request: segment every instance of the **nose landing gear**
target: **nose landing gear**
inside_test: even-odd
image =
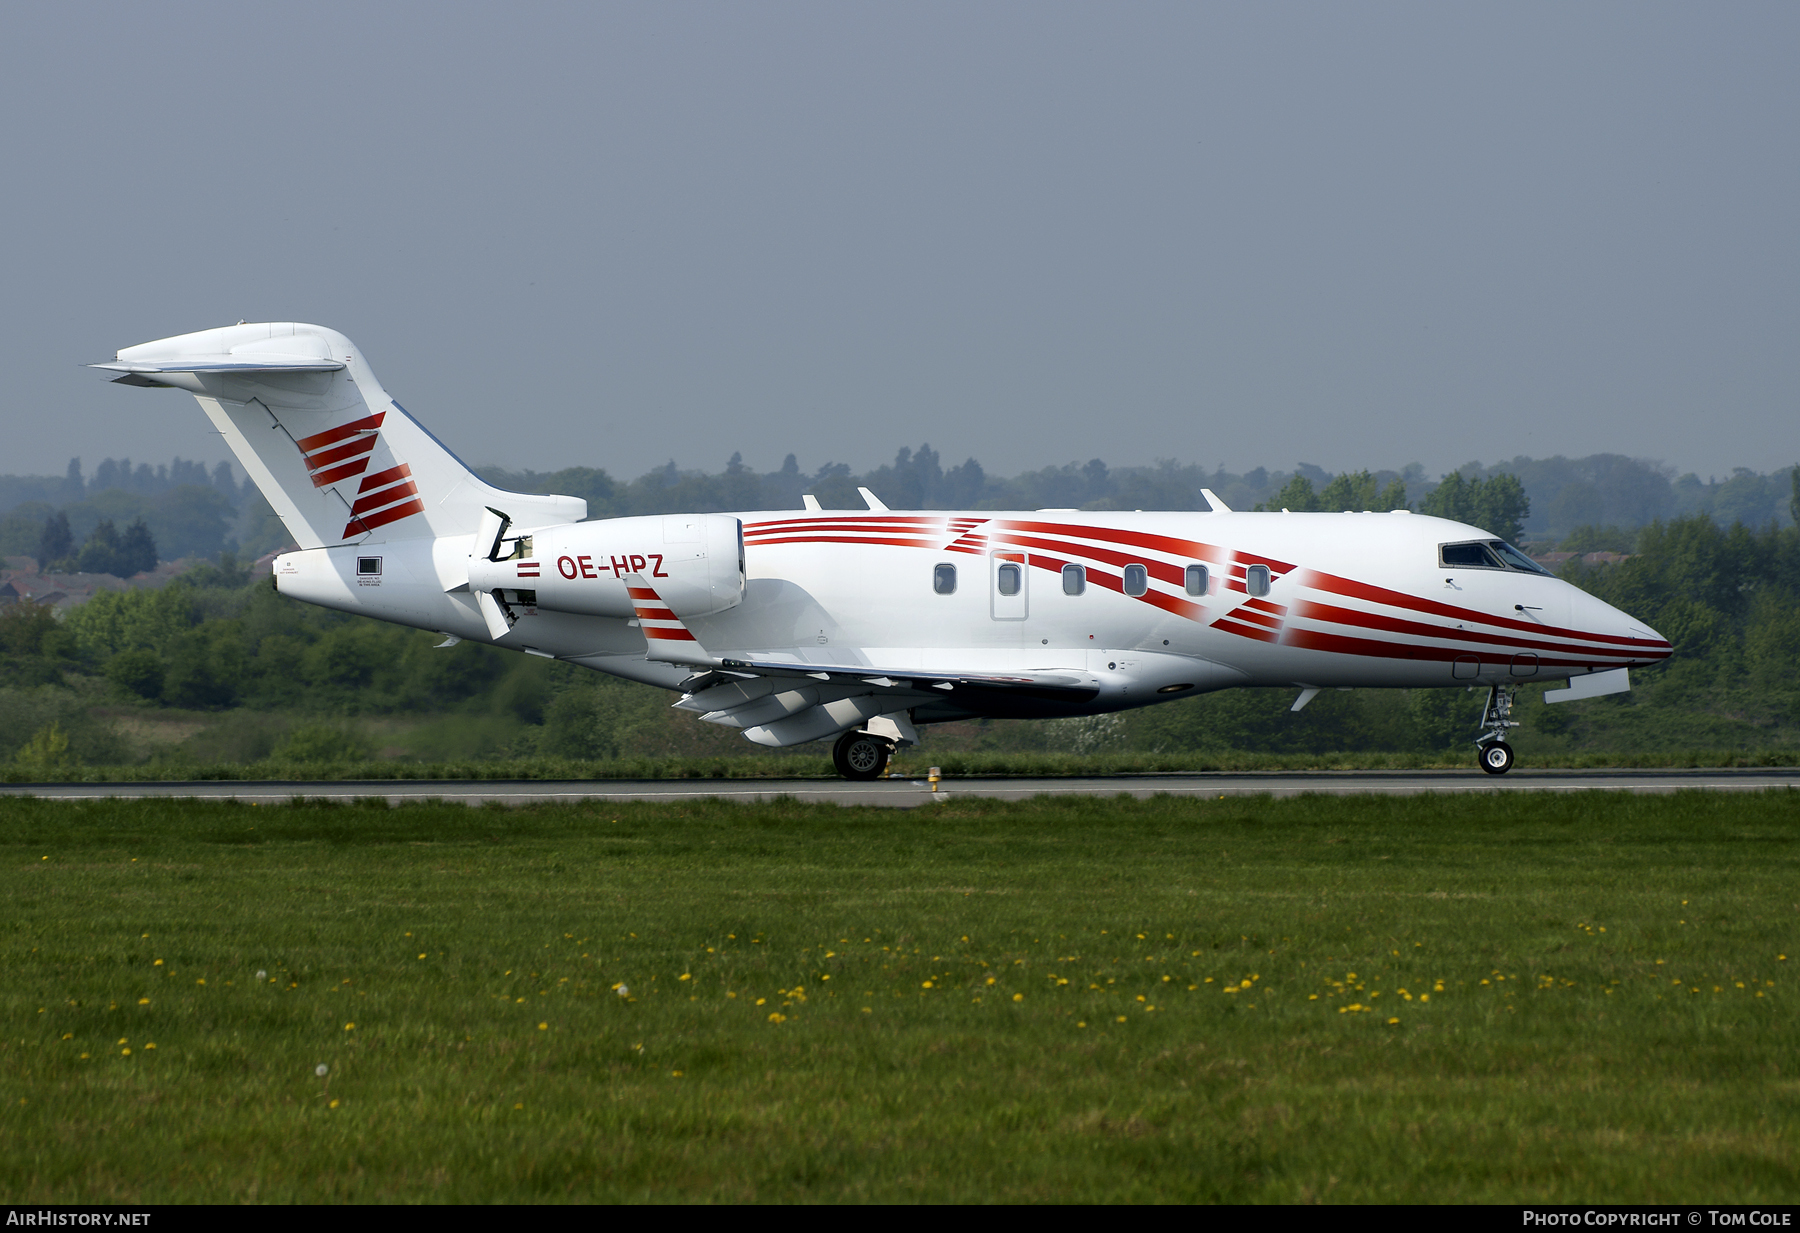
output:
[[[1510,719],[1514,697],[1512,688],[1495,685],[1490,689],[1476,742],[1478,749],[1478,764],[1483,772],[1493,775],[1505,774],[1514,765],[1514,751],[1504,738],[1510,728],[1520,726],[1519,721]]]
[[[842,777],[853,780],[873,780],[879,778],[888,765],[894,746],[889,741],[866,732],[851,730],[840,737],[833,748],[833,760],[835,768]]]

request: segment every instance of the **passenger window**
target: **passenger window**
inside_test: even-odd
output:
[[[1066,595],[1075,596],[1083,594],[1085,590],[1085,570],[1083,566],[1076,564],[1068,564],[1061,569],[1062,587],[1063,591]]]
[[[1257,564],[1249,567],[1246,574],[1246,590],[1251,597],[1266,597],[1271,591],[1271,572],[1269,566],[1262,564]]]
[[[999,594],[1006,596],[1017,596],[1021,590],[1022,566],[1009,562],[1000,565],[997,570],[996,579]]]
[[[956,567],[951,564],[940,564],[934,567],[933,580],[934,591],[941,595],[949,595],[955,593],[957,581],[957,574]]]
[[[1191,564],[1186,567],[1185,574],[1185,589],[1188,594],[1194,596],[1204,596],[1208,590],[1209,576],[1208,567],[1201,564]]]
[[[1139,564],[1132,564],[1125,567],[1123,574],[1123,588],[1126,595],[1136,597],[1144,595],[1148,591],[1146,566]]]

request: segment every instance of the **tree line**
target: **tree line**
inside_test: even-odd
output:
[[[1187,510],[1208,508],[1202,489],[1211,490],[1234,509],[1412,509],[1461,517],[1514,540],[1622,552],[1640,526],[1699,513],[1725,526],[1790,525],[1791,470],[1758,473],[1742,467],[1726,478],[1682,475],[1648,461],[1605,454],[1578,459],[1517,457],[1488,467],[1474,461],[1434,479],[1416,462],[1396,469],[1331,472],[1311,463],[1238,472],[1163,459],[1153,465],[1112,467],[1098,458],[1004,476],[989,474],[974,457],[950,466],[927,444],[898,450],[892,462],[859,474],[837,461],[804,471],[793,453],[774,471],[759,473],[734,453],[721,471],[683,470],[673,462],[626,481],[599,468],[576,466],[545,472],[482,466],[479,474],[502,489],[583,497],[593,518],[665,513],[798,509],[805,493],[831,508],[861,508],[861,485],[896,509],[990,509]],[[63,477],[0,476],[0,556],[26,555],[64,564],[95,542],[93,562],[110,552],[108,534],[123,540],[140,521],[161,557],[214,557],[227,550],[246,560],[289,544],[287,532],[254,485],[236,480],[230,462],[208,467],[179,459],[165,468],[109,458],[86,477],[77,458]],[[62,541],[50,523],[65,519],[73,547],[59,555],[44,555]],[[122,569],[134,558],[109,557]]]

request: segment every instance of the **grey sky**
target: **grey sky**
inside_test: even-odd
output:
[[[764,470],[793,450],[808,471],[831,459],[864,469],[919,441],[1001,473],[1075,460],[1371,467],[1614,450],[1708,473],[1798,460],[1800,5],[1211,5],[231,5],[10,5],[0,46],[5,450],[0,472],[60,471],[69,456],[225,457],[187,396],[111,386],[76,366],[150,338],[247,319],[314,320],[350,334],[395,396],[469,461],[549,469],[581,462],[627,478],[667,460],[716,471],[735,449]]]

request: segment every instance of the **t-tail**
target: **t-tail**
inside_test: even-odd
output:
[[[489,507],[503,507],[515,526],[572,523],[586,517],[586,503],[579,498],[502,492],[483,482],[387,394],[352,341],[335,330],[303,323],[258,323],[217,328],[127,347],[98,368],[117,372],[120,384],[184,389],[192,393],[302,549],[473,535]]]

